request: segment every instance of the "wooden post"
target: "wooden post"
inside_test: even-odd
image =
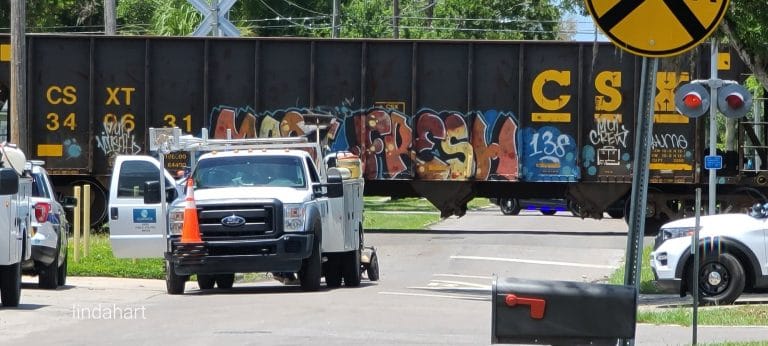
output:
[[[77,201],[73,214],[74,214],[73,227],[74,237],[73,248],[74,260],[76,263],[79,262],[80,231],[81,213],[82,207],[83,209],[81,194],[81,186],[74,186],[74,196]]]
[[[83,198],[84,202],[83,211],[83,220],[82,220],[84,240],[83,253],[84,258],[88,256],[89,252],[90,225],[91,198],[91,184],[86,184],[83,188]]]

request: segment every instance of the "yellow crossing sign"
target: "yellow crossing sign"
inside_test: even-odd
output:
[[[585,0],[588,9],[597,26],[603,31],[615,45],[629,52],[646,57],[666,57],[680,54],[691,49],[704,40],[717,28],[728,8],[729,0]]]

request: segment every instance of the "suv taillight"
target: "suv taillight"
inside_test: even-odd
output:
[[[51,209],[51,204],[42,202],[38,202],[40,203],[36,203],[34,207],[35,215],[36,220],[40,223],[43,223],[47,221],[48,215],[50,213]]]

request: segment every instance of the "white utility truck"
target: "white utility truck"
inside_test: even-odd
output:
[[[0,170],[0,298],[3,306],[12,307],[18,306],[20,300],[21,284],[21,263],[31,257],[31,244],[28,231],[31,223],[30,210],[30,199],[32,188],[32,179],[28,170],[26,158],[23,152],[11,144],[3,143],[0,146],[1,163]]]
[[[160,154],[158,159],[148,156],[117,156],[110,189],[109,209],[110,237],[115,256],[124,258],[165,257],[167,290],[169,294],[182,294],[189,276],[196,273],[200,289],[231,288],[235,273],[270,272],[282,282],[297,281],[305,291],[319,290],[323,275],[327,286],[359,286],[363,269],[367,268],[370,274],[376,252],[363,252],[363,182],[359,158],[348,153],[323,155],[320,146],[303,138],[209,139],[205,130],[202,137],[181,136],[179,129],[150,129],[150,148]],[[185,222],[184,214],[187,179],[191,179],[201,241],[191,244],[180,241]],[[191,169],[186,178],[176,182],[164,168],[164,154],[182,151],[188,154]],[[159,182],[161,170],[166,178]],[[165,199],[171,201],[165,210]]]

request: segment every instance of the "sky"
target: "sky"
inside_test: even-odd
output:
[[[573,36],[576,41],[594,41],[594,36],[595,26],[593,20],[590,16],[573,15],[577,23],[577,34]],[[608,38],[604,35],[598,30],[598,41],[608,41]]]

